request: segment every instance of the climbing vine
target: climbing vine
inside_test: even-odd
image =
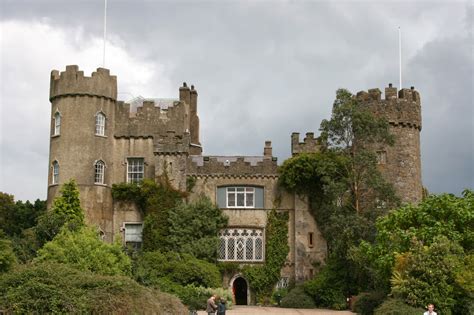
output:
[[[244,267],[243,272],[244,275],[249,282],[250,287],[254,290],[258,301],[262,301],[266,298],[270,297],[273,288],[280,278],[280,272],[283,265],[289,252],[288,237],[288,212],[278,212],[274,209],[269,212],[266,233],[266,241],[265,264],[256,266],[248,266]]]

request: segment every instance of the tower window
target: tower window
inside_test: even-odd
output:
[[[311,249],[314,245],[314,234],[313,232],[309,232],[308,235],[308,245]]]
[[[94,166],[95,172],[94,182],[97,184],[104,184],[105,170],[105,164],[103,161],[99,160],[98,162],[97,160]]]
[[[227,187],[227,208],[255,208],[255,187]]]
[[[101,112],[100,112],[96,114],[95,121],[95,134],[97,135],[104,136],[105,134],[105,123],[106,119],[105,115]]]
[[[60,135],[61,123],[61,114],[58,112],[57,111],[54,115],[54,123],[53,136],[57,136]]]
[[[142,158],[128,158],[127,161],[127,182],[130,183],[138,183],[142,181],[144,177],[144,159]]]
[[[386,151],[377,151],[377,164],[381,165],[386,164],[387,157],[386,156]]]
[[[58,161],[55,160],[52,164],[52,184],[58,184],[59,174],[59,165]]]

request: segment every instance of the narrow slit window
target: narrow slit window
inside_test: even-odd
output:
[[[61,116],[59,112],[56,112],[54,115],[54,124],[53,135],[55,136],[60,135],[61,123]]]
[[[314,234],[313,232],[309,232],[308,235],[308,245],[310,248],[314,246]]]
[[[58,161],[54,161],[52,165],[52,184],[58,184],[59,176],[59,165]]]

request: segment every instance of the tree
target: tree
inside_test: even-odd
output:
[[[167,250],[191,254],[197,258],[215,262],[219,240],[218,236],[218,232],[227,225],[228,219],[217,206],[213,204],[207,197],[202,196],[197,201],[189,204],[183,202],[174,208],[169,213],[168,221],[169,229],[169,236],[167,239]]]
[[[45,212],[46,208],[46,202],[38,199],[33,204],[28,201],[24,202],[20,201],[14,201],[14,196],[1,192],[0,193],[0,227],[9,237],[20,236],[23,231],[36,225],[38,216]]]
[[[79,192],[75,182],[73,179],[64,184],[60,192],[60,195],[54,199],[52,208],[38,218],[38,224],[35,229],[35,233],[40,246],[45,243],[53,239],[55,235],[57,235],[63,226],[72,231],[79,230],[85,225],[84,218],[84,212],[80,205]]]
[[[461,280],[460,275],[465,279],[472,276],[466,271],[469,265],[474,247],[474,192],[467,190],[459,197],[450,194],[432,195],[418,205],[407,205],[392,211],[386,216],[380,218],[376,223],[377,235],[374,244],[363,242],[351,252],[351,256],[358,265],[369,273],[375,281],[374,286],[385,289],[399,295],[412,305],[421,306],[430,299],[441,306],[444,312],[462,308],[466,300],[472,300],[472,296],[466,283]]]
[[[5,238],[4,239],[4,234],[1,229],[0,232],[0,274],[10,271],[13,267],[16,262],[16,257],[14,253],[11,245],[11,241]]]
[[[350,194],[350,203],[357,213],[364,211],[364,204],[371,204],[367,198],[378,199],[391,202],[395,201],[393,190],[383,179],[376,166],[376,156],[371,148],[372,144],[394,145],[394,138],[390,131],[388,122],[383,118],[376,117],[365,107],[347,90],[339,89],[336,93],[336,99],[333,105],[331,120],[322,120],[320,129],[322,142],[327,144],[328,148],[341,154],[346,158],[345,169],[344,169]]]
[[[131,259],[123,252],[121,244],[109,244],[102,241],[97,231],[92,228],[84,227],[77,231],[71,231],[64,227],[59,234],[51,241],[45,244],[43,248],[38,251],[38,257],[34,260],[37,262],[49,261],[67,264],[79,270],[87,270],[104,275],[131,275]]]

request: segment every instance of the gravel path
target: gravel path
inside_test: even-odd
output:
[[[325,314],[332,315],[347,315],[351,314],[354,315],[356,314],[349,311],[339,311],[319,309],[290,309],[274,307],[245,306],[234,306],[232,310],[227,310],[225,315],[268,315],[272,314],[285,315],[321,315]],[[203,311],[199,311],[197,315],[207,315],[207,313]]]

